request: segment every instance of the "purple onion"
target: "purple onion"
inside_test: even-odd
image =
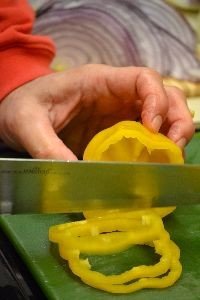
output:
[[[170,76],[178,79],[199,81],[198,71],[196,77],[191,75],[191,70],[196,70],[200,69],[200,63],[195,54],[196,36],[187,21],[170,6],[163,1],[159,0],[153,0],[149,1],[145,0],[101,0],[53,1],[51,0],[40,8],[34,29],[34,33],[52,37],[57,47],[57,57],[61,63],[66,64],[70,67],[77,66],[88,63],[101,63],[116,66],[143,66],[152,68],[156,70],[164,76]]]

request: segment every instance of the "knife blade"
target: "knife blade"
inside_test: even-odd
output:
[[[0,213],[11,213],[15,214],[32,213],[80,212],[85,210],[100,209],[131,208],[140,208],[160,206],[198,204],[200,204],[200,165],[178,165],[164,164],[121,162],[88,162],[84,161],[72,162],[51,160],[23,159],[0,159]]]

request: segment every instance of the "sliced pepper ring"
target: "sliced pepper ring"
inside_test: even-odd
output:
[[[160,229],[164,230],[163,223],[161,219],[157,214],[152,213],[140,214],[138,211],[137,217],[133,213],[134,217],[128,217],[124,218],[124,216],[116,218],[111,217],[106,219],[100,218],[68,223],[52,226],[49,230],[49,240],[53,242],[60,243],[60,242],[65,243],[67,248],[76,248],[81,249],[87,253],[93,253],[92,246],[92,242],[96,245],[96,249],[99,249],[99,253],[102,253],[101,250],[105,243],[107,250],[110,246],[112,249],[113,244],[108,245],[104,235],[100,235],[106,232],[110,232],[110,236],[112,236],[112,243],[114,240],[114,236],[117,234],[121,235],[124,231],[129,239],[121,241],[122,249],[125,247],[129,247],[131,242],[138,243],[143,243],[143,237],[148,234],[150,236],[150,240],[155,239],[159,236]],[[90,243],[83,244],[81,238],[82,236],[90,239]],[[118,239],[116,247],[120,250],[120,243]],[[113,230],[116,233],[113,236]],[[108,237],[108,234],[105,235]],[[166,235],[169,237],[169,234]],[[97,253],[97,250],[94,251]]]
[[[84,216],[86,219],[99,218],[117,218],[121,217],[127,218],[131,217],[132,218],[139,218],[143,215],[148,213],[152,213],[152,212],[157,214],[162,218],[166,216],[175,210],[177,208],[174,206],[170,206],[166,207],[154,207],[147,209],[137,209],[133,210],[127,209],[123,209],[103,210],[95,210],[85,211],[83,212]]]
[[[165,231],[161,218],[156,214],[148,214],[144,216],[140,216],[140,227],[143,228],[138,231],[138,222],[134,223],[135,219],[129,219],[125,220],[126,228],[127,232],[114,232],[103,234],[98,234],[94,236],[91,236],[91,226],[95,225],[99,233],[103,232],[106,225],[107,231],[111,230],[117,230],[120,228],[126,229],[121,224],[121,220],[114,220],[116,226],[113,229],[113,220],[106,219],[102,222],[104,220],[99,219],[95,221],[94,219],[84,223],[81,221],[80,226],[86,228],[81,233],[79,230],[78,222],[71,223],[71,226],[66,226],[63,230],[69,231],[69,234],[62,238],[60,236],[57,240],[61,257],[67,260],[73,273],[80,277],[85,282],[90,285],[101,289],[118,293],[125,292],[129,292],[153,285],[157,285],[163,278],[156,278],[160,280],[153,283],[149,282],[147,277],[152,277],[159,276],[167,272],[170,268],[172,260],[175,260],[173,268],[168,275],[164,277],[164,286],[170,282],[174,277],[171,275],[175,273],[180,274],[180,267],[178,273],[177,273],[179,254],[175,249],[172,242],[170,241],[169,234]],[[98,272],[90,270],[90,265],[87,259],[86,260],[80,259],[80,252],[85,253],[102,254],[102,248],[104,254],[113,253],[124,250],[135,244],[146,244],[155,247],[156,253],[160,254],[161,258],[159,262],[152,266],[141,266],[135,267],[121,274],[107,276]],[[50,234],[50,239],[56,241],[56,231],[59,231],[58,224]],[[139,281],[125,285],[122,284],[138,279],[139,277]],[[102,239],[105,234],[110,241],[108,242]],[[118,239],[121,234],[122,239]],[[145,277],[145,281],[140,278]],[[72,231],[74,226],[75,231]],[[89,235],[86,235],[86,230]],[[134,232],[134,225],[136,230]],[[121,245],[119,242],[121,240]]]
[[[179,277],[181,273],[182,269],[181,265],[179,262],[179,255],[176,255],[174,248],[176,245],[170,240],[161,239],[154,242],[154,246],[157,253],[161,255],[160,261],[156,264],[152,266],[141,266],[135,267],[121,274],[117,275],[113,275],[107,276],[103,274],[96,271],[90,270],[90,265],[87,259],[85,260],[79,258],[79,251],[70,251],[68,260],[69,266],[73,273],[80,277],[82,281],[92,286],[109,292],[118,293],[129,293],[144,288],[163,288],[172,285]],[[169,273],[163,277],[159,278],[154,278],[165,274],[169,269]],[[128,283],[136,279],[140,279],[132,283]]]

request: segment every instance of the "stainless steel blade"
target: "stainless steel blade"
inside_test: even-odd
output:
[[[143,163],[83,162],[71,162],[47,160],[19,159],[0,159],[0,213],[26,213],[71,212],[79,212],[85,210],[95,209],[128,208],[137,207],[141,208],[153,206],[185,205],[190,204],[200,204],[200,165],[176,165]]]

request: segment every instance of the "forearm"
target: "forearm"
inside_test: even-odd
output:
[[[34,13],[31,8],[25,0],[1,0],[0,3],[0,74],[0,99],[2,99],[13,90],[23,84],[36,78],[50,73],[51,71],[49,66],[54,56],[55,50],[53,42],[49,38],[45,37],[32,35],[31,33],[34,20]]]

